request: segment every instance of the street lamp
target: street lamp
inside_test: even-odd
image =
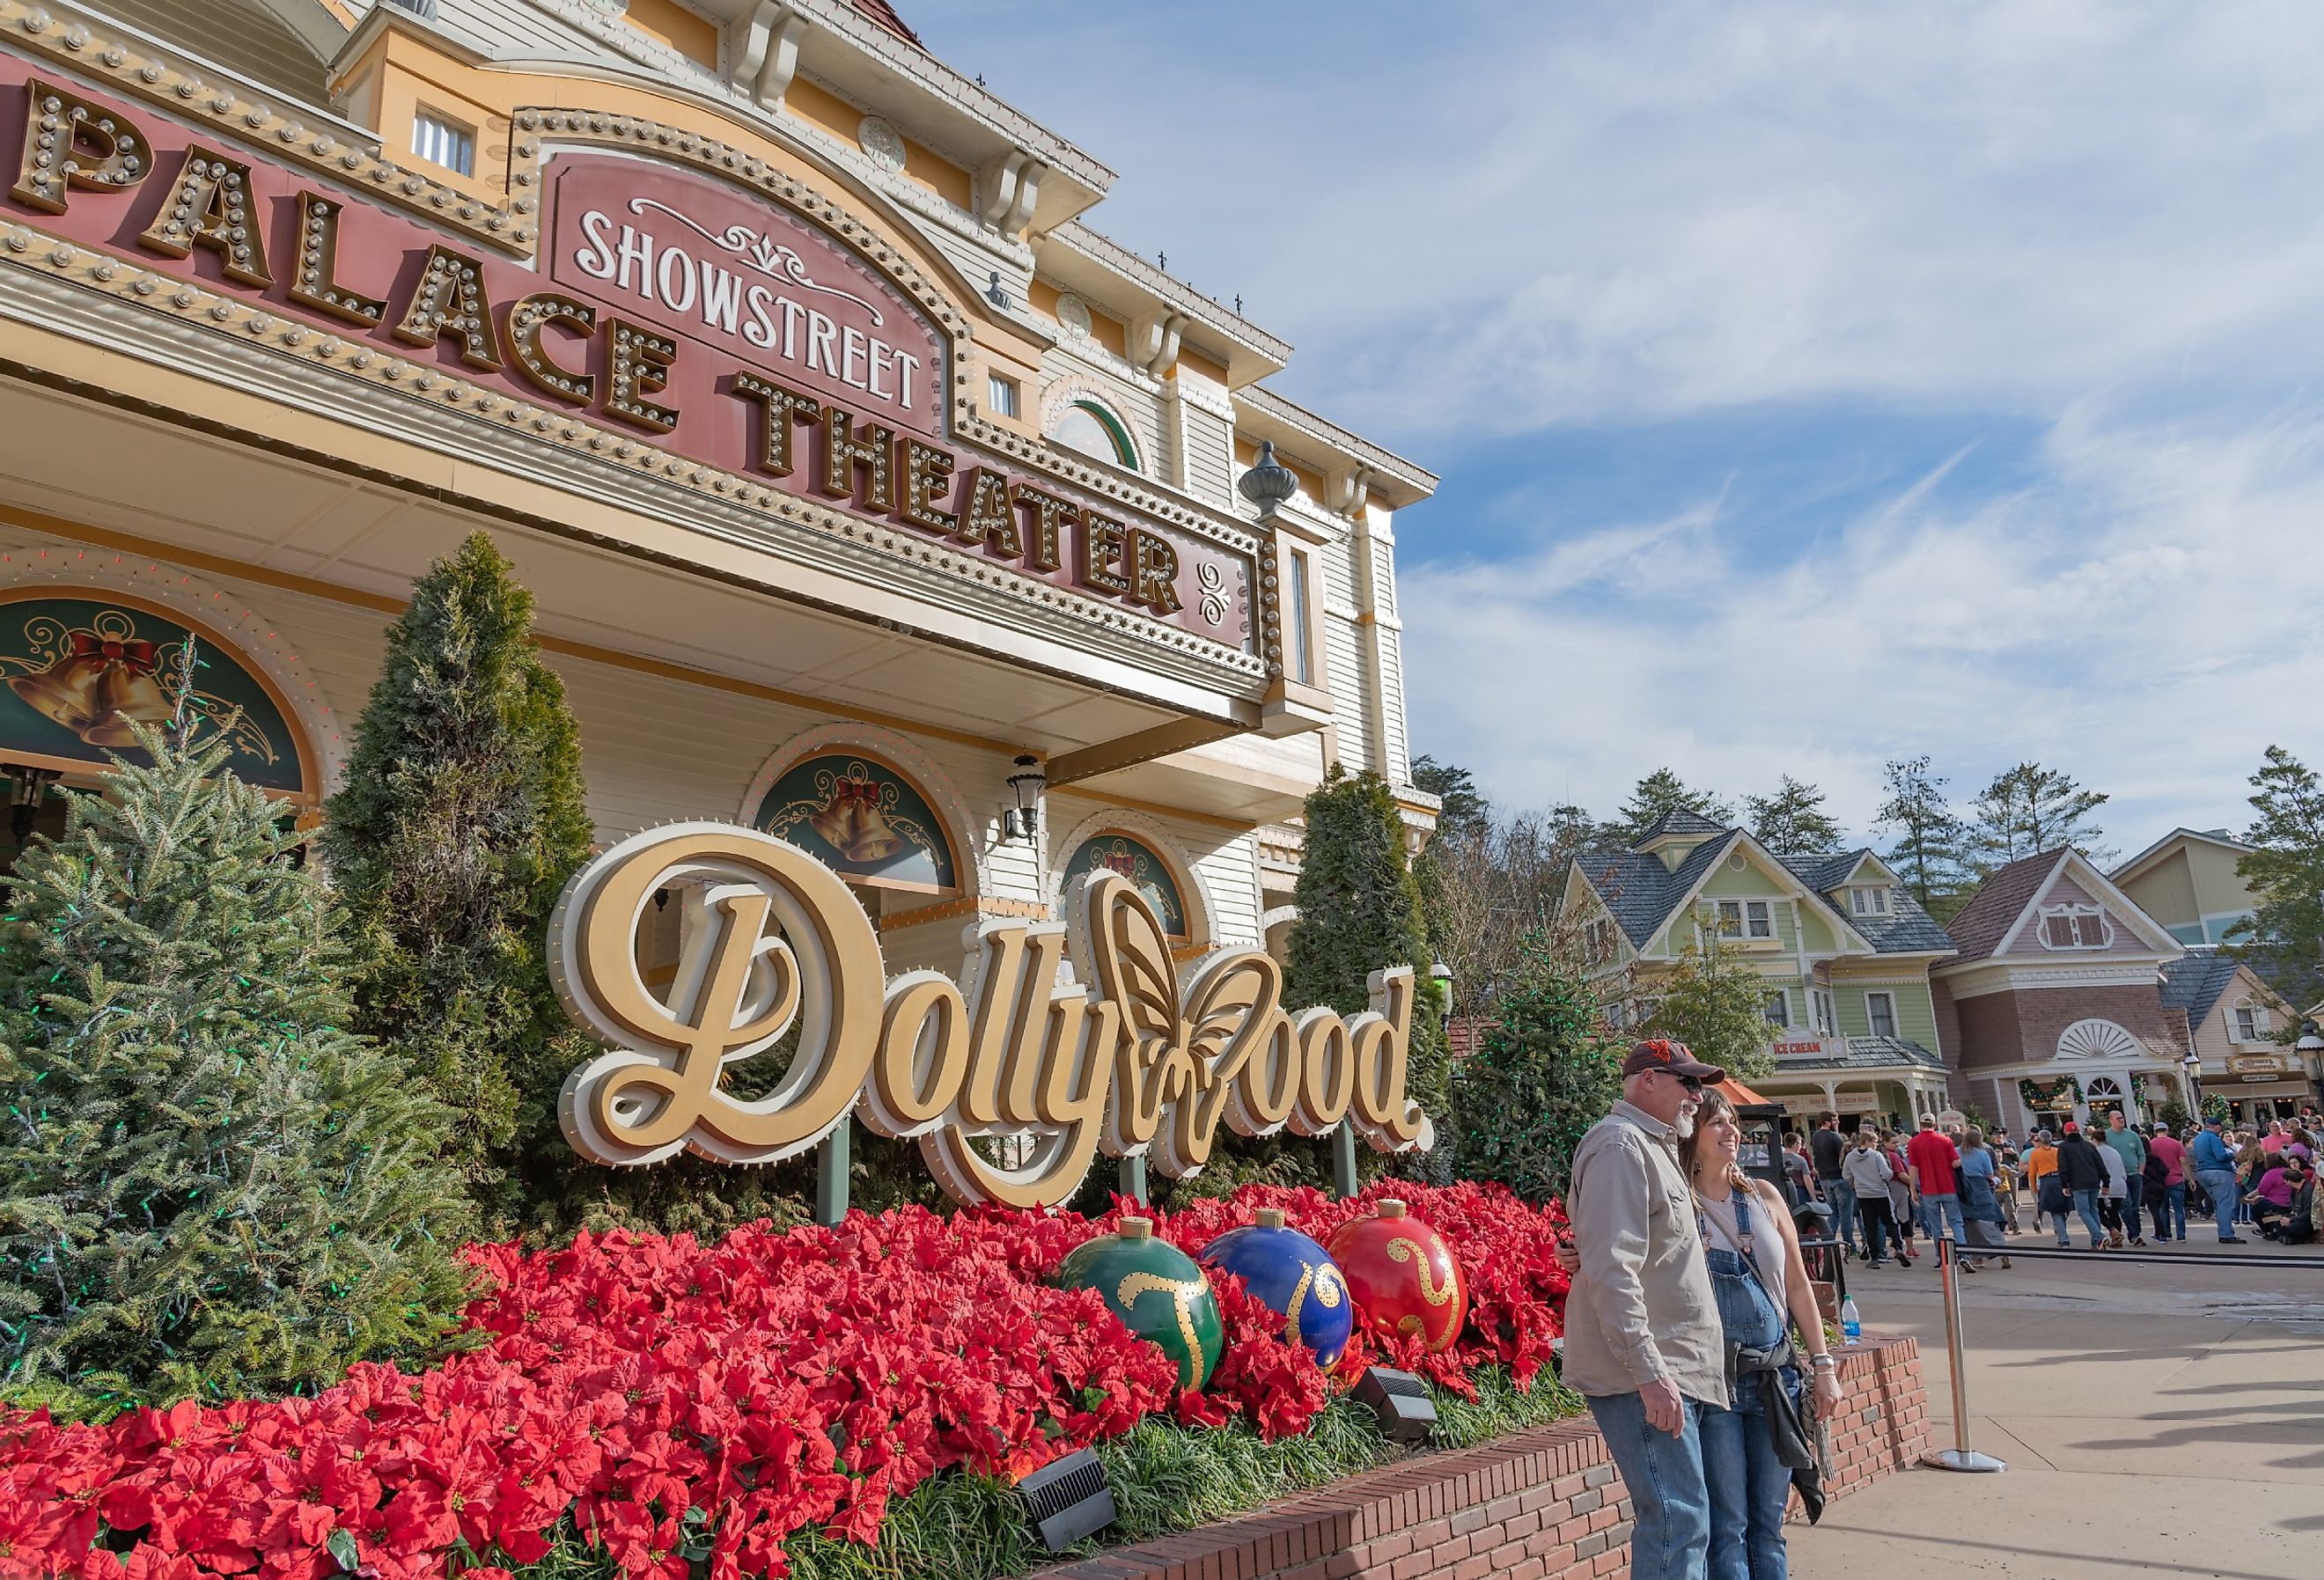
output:
[[[2198,1123],[2203,1119],[2200,1083],[2202,1066],[2200,1054],[2191,1049],[2183,1056],[2181,1062],[2193,1115]]]
[[[1003,840],[1035,839],[1038,827],[1041,801],[1047,782],[1036,757],[1029,754],[1017,755],[1013,764],[1019,771],[1009,776],[1006,781],[1015,804],[1003,809]]]
[[[2305,1073],[2313,1084],[2317,1084],[2320,1091],[2324,1091],[2324,1076],[2319,1074],[2319,1056],[2324,1056],[2324,1035],[2319,1035],[2317,1023],[2313,1020],[2303,1021],[2301,1036],[2295,1045],[2295,1051],[2302,1057],[2307,1066]]]
[[[1443,1005],[1443,1022],[1449,1042],[1451,1024],[1453,1017],[1452,991],[1454,974],[1440,955],[1434,959],[1430,970],[1430,975],[1440,990]]]

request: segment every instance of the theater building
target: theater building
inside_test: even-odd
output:
[[[933,57],[883,0],[106,0],[0,1],[0,752],[19,809],[12,837],[58,820],[51,784],[88,784],[136,719],[156,717],[187,637],[202,656],[193,706],[235,729],[236,770],[318,818],[413,577],[481,526],[538,596],[540,642],[568,684],[601,837],[684,817],[749,822],[807,846],[853,880],[878,920],[890,968],[958,965],[964,920],[1050,914],[1065,882],[1094,864],[1132,874],[1185,952],[1281,936],[1298,858],[1300,803],[1333,761],[1385,774],[1422,836],[1434,804],[1409,784],[1393,557],[1397,513],[1429,496],[1433,476],[1266,389],[1287,345],[1115,243],[1088,222],[1115,178],[1099,161]]]

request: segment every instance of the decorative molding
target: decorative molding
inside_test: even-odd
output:
[[[1932,975],[1942,977],[1955,1001],[2007,992],[2034,992],[2080,988],[2158,987],[2155,963],[2151,960],[2124,963],[2117,958],[2079,966],[2013,966],[1987,959],[1958,969],[1958,975],[1940,966]]]
[[[767,759],[744,791],[735,821],[752,827],[759,805],[783,773],[806,758],[834,751],[854,751],[882,761],[910,779],[945,822],[945,832],[953,844],[963,892],[955,898],[973,904],[994,889],[988,864],[988,841],[982,823],[973,818],[948,774],[920,746],[900,732],[857,723],[836,722],[811,726],[785,740]]]

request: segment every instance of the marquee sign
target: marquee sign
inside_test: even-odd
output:
[[[947,444],[954,357],[923,310],[839,238],[738,186],[639,159],[570,149],[555,152],[544,170],[543,266],[468,251],[466,241],[162,115],[143,113],[0,51],[0,77],[23,114],[0,116],[0,157],[16,174],[2,205],[56,235],[152,272],[121,300],[161,306],[150,284],[175,278],[357,344],[350,366],[410,365],[416,391],[448,381],[604,426],[619,440],[600,453],[650,464],[667,452],[736,476],[726,503],[786,514],[791,497],[872,517],[1120,610],[1251,652],[1252,557],[1051,476],[1025,472]]]
[[[558,991],[576,1021],[613,1046],[568,1076],[559,1100],[563,1131],[577,1152],[608,1166],[650,1166],[687,1150],[727,1164],[766,1164],[808,1150],[853,1115],[879,1135],[916,1139],[930,1170],[958,1202],[1032,1207],[1066,1201],[1097,1156],[1147,1155],[1166,1176],[1191,1176],[1208,1162],[1221,1123],[1241,1136],[1323,1136],[1346,1118],[1376,1150],[1428,1149],[1434,1123],[1406,1093],[1414,978],[1409,966],[1373,974],[1371,1011],[1347,1020],[1328,1008],[1285,1012],[1277,962],[1257,949],[1214,952],[1181,981],[1159,919],[1130,879],[1100,868],[1067,892],[1065,924],[990,919],[970,929],[962,976],[919,969],[885,982],[878,935],[843,879],[803,851],[754,829],[691,821],[633,835],[595,858],[567,883],[551,919],[549,956]],[[683,897],[680,961],[664,996],[647,985],[636,939],[661,891]],[[731,1095],[721,1072],[796,1039],[781,1080],[758,1100]],[[991,1141],[1027,1138],[1005,1164]]]

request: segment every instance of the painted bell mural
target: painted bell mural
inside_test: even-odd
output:
[[[946,893],[957,886],[954,859],[937,815],[920,789],[902,774],[877,760],[856,754],[840,753],[812,757],[786,770],[761,801],[756,826],[816,856],[842,875],[875,885]]]

